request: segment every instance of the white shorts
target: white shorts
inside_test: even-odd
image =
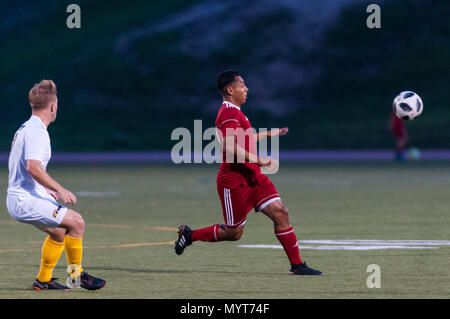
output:
[[[59,227],[67,211],[67,207],[59,204],[50,195],[46,196],[34,196],[30,194],[7,194],[7,207],[10,214],[17,221],[31,224],[42,230],[49,227],[54,228]]]

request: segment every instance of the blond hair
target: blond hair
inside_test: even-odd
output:
[[[57,93],[57,89],[55,83],[51,80],[43,80],[40,82],[35,84],[29,92],[29,102],[32,108],[38,110],[44,109],[49,106],[52,102],[56,101]]]

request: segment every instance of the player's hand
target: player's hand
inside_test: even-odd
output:
[[[261,166],[262,167],[266,167],[271,165],[271,160],[270,158],[266,158],[258,157],[257,161],[257,165]]]
[[[58,193],[49,189],[46,189],[47,193],[51,195],[55,200],[59,200],[60,199]]]
[[[264,174],[276,174],[279,168],[279,163],[277,160],[269,158],[258,158],[258,165],[261,166],[261,169]]]
[[[289,130],[288,127],[284,127],[286,128],[281,128],[273,129],[270,131],[270,135],[271,137],[274,136],[281,136],[286,135]]]
[[[289,130],[288,127],[283,128],[279,129],[279,136],[282,136],[287,134]]]
[[[273,159],[271,159],[270,165],[266,167],[265,168],[268,174],[273,174],[277,173],[277,172],[279,168],[279,162],[277,160]]]
[[[75,195],[71,192],[68,190],[64,188],[63,188],[57,192],[57,194],[58,198],[62,200],[65,204],[69,204],[73,206],[75,206],[77,201],[77,199]]]

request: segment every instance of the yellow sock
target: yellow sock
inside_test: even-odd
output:
[[[62,253],[63,249],[63,242],[57,242],[53,240],[48,236],[44,242],[42,248],[41,260],[41,264],[39,272],[37,279],[41,282],[47,282],[51,280],[52,276],[52,272],[56,265]]]
[[[81,266],[82,256],[82,238],[77,238],[66,235],[64,239],[64,246],[66,254],[67,261],[69,266],[74,265],[78,266],[79,267],[79,271],[82,272],[83,270]]]

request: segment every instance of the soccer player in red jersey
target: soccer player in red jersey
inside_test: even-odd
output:
[[[217,178],[217,189],[221,201],[224,219],[225,223],[194,230],[185,225],[179,226],[178,238],[175,244],[175,251],[180,256],[186,247],[197,241],[211,242],[224,241],[235,241],[240,239],[243,233],[247,214],[254,208],[256,212],[261,211],[273,221],[275,234],[282,245],[291,264],[290,273],[297,275],[322,275],[320,271],[310,268],[301,260],[299,250],[297,238],[293,228],[289,221],[288,211],[282,202],[276,189],[267,176],[262,173],[260,167],[264,167],[275,172],[278,168],[278,161],[268,158],[262,158],[257,155],[256,141],[269,136],[284,135],[288,132],[288,128],[276,129],[262,133],[252,133],[250,122],[241,110],[241,106],[245,103],[247,97],[248,89],[241,75],[235,71],[224,71],[217,76],[216,85],[223,98],[223,103],[218,113],[216,121],[216,131],[223,148],[223,158]]]
[[[392,111],[390,116],[389,123],[389,127],[391,131],[394,136],[396,144],[395,147],[395,161],[403,161],[406,147],[408,140],[408,134],[405,125],[404,120],[400,118],[395,115],[394,111]]]

